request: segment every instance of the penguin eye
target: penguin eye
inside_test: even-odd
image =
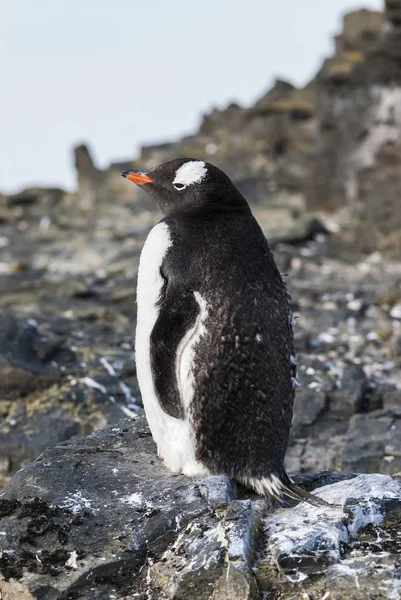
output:
[[[182,190],[187,186],[181,183],[173,183],[173,187],[177,190]]]

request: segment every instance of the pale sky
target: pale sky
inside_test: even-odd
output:
[[[340,30],[341,16],[344,12],[363,7],[381,10],[384,0],[204,0],[197,2],[185,0],[9,0],[0,7],[0,191],[15,191],[31,184],[59,185],[72,188],[75,184],[71,148],[80,141],[89,143],[98,166],[133,157],[141,144],[169,140],[194,131],[199,124],[201,114],[214,106],[223,107],[232,100],[247,106],[264,93],[277,76],[302,86],[316,73],[323,57],[333,51],[332,36]]]

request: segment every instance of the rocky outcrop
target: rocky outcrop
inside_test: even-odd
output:
[[[87,322],[73,323],[66,316],[18,318],[12,311],[0,312],[0,370],[1,386],[0,409],[0,445],[1,449],[0,472],[0,481],[39,455],[41,451],[71,437],[88,433],[103,426],[107,423],[117,422],[126,415],[135,416],[142,408],[138,400],[131,337],[126,331],[126,322],[116,316],[112,324],[89,326]]]
[[[72,436],[85,435],[128,414],[134,415],[141,410],[141,400],[136,380],[133,347],[136,273],[139,254],[149,227],[158,219],[158,213],[136,212],[127,204],[109,204],[109,211],[96,218],[82,218],[82,212],[67,212],[71,196],[51,197],[49,193],[24,204],[8,204],[8,217],[0,226],[0,387],[0,486],[16,471],[46,448]],[[375,255],[355,263],[355,254],[334,235],[328,238],[327,230],[318,222],[307,216],[282,221],[274,210],[254,205],[254,211],[268,238],[274,244],[280,270],[289,274],[288,283],[293,299],[293,310],[298,317],[295,331],[301,384],[296,402],[287,465],[291,472],[342,468],[392,474],[398,472],[397,444],[401,354],[400,265]],[[367,425],[370,433],[366,443],[357,436],[359,421]],[[383,438],[383,428],[387,422],[389,429]],[[368,440],[377,440],[374,451]]]
[[[401,193],[399,172],[401,163],[401,26],[399,20],[401,4],[398,0],[387,1],[383,26],[378,30],[381,15],[377,14],[374,19],[370,13],[346,15],[345,20],[355,17],[354,38],[358,33],[362,43],[360,52],[356,52],[354,43],[346,38],[341,41],[336,56],[325,64],[319,75],[317,147],[315,179],[316,183],[310,193],[310,206],[337,209],[342,206],[349,206],[355,227],[354,241],[365,253],[375,249],[386,250],[392,248],[396,253],[400,251],[401,211],[398,199]]]
[[[90,436],[60,444],[17,473],[0,496],[0,590],[5,597],[22,597],[46,600],[130,598],[197,600],[255,600],[270,594],[284,599],[329,597],[341,599],[345,589],[350,600],[372,598],[395,599],[401,590],[398,563],[401,520],[401,483],[385,475],[358,475],[325,472],[306,477],[305,484],[334,507],[316,508],[306,504],[280,509],[219,476],[195,479],[171,475],[158,458],[145,420],[138,418],[104,429]]]

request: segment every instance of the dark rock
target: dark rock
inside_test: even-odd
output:
[[[134,415],[141,410],[140,401],[133,395],[138,393],[131,344],[124,351],[121,347],[126,338],[122,328],[115,325],[112,336],[107,326],[99,327],[94,323],[83,325],[58,317],[54,319],[37,315],[28,319],[18,317],[14,312],[0,313],[0,371],[2,375],[0,402],[0,445],[2,449],[0,463],[0,477],[7,477],[34,458],[48,446],[52,446],[73,436],[86,434],[108,423],[118,422],[125,414]]]
[[[293,230],[289,229],[283,234],[278,233],[276,236],[270,236],[269,238],[270,244],[274,247],[275,245],[284,243],[286,244],[297,245],[315,239],[316,236],[321,235],[326,235],[329,233],[326,227],[315,217],[307,217],[297,221],[296,227]]]
[[[45,386],[61,378],[60,365],[62,363],[69,372],[78,366],[75,354],[69,350],[63,348],[65,340],[57,336],[41,335],[37,328],[37,322],[31,318],[24,322],[18,321],[12,313],[5,312],[0,315],[0,376],[2,380],[2,390],[5,398],[15,396],[16,391],[20,394],[25,395],[34,390]]]
[[[396,473],[401,471],[401,408],[398,404],[366,414],[355,415],[351,418],[348,435],[343,457],[343,468],[359,472],[371,473],[379,471],[383,473]]]
[[[199,487],[199,491],[204,498],[213,509],[217,510],[225,506],[237,497],[237,492],[235,483],[224,476],[210,476],[201,478],[198,485]]]
[[[335,419],[348,420],[356,413],[361,412],[364,404],[364,398],[367,388],[367,378],[365,373],[360,367],[352,366],[347,366],[344,370],[341,378],[336,383],[336,389],[331,391],[328,395],[329,409],[328,413],[331,418]]]
[[[106,581],[112,581],[114,591],[131,589],[136,579],[138,587],[145,584],[139,572],[151,547],[154,558],[170,546],[193,554],[194,565],[187,561],[186,573],[171,573],[171,585],[183,590],[188,588],[192,598],[203,598],[204,586],[219,578],[226,569],[225,551],[217,525],[221,521],[213,516],[212,507],[200,494],[195,483],[183,476],[173,477],[156,457],[153,442],[146,424],[141,418],[135,422],[107,428],[89,437],[58,445],[55,450],[43,453],[36,462],[24,468],[9,483],[1,499],[1,530],[6,529],[6,535],[1,538],[3,557],[0,567],[2,575],[19,579],[26,574],[33,583],[28,585],[35,597],[38,589],[48,589],[67,596],[76,593],[82,598],[91,597],[91,587],[104,588]],[[238,564],[248,560],[247,548],[251,542],[254,517],[247,516],[252,505],[240,500],[236,508],[234,503],[225,520],[231,559]],[[150,569],[157,588],[163,569],[169,570],[167,557]],[[174,541],[179,531],[183,532],[183,541]],[[252,576],[243,572],[244,581]],[[244,555],[238,550],[244,544]],[[175,559],[182,564],[183,557]]]
[[[23,206],[23,207],[38,203],[43,207],[54,208],[59,204],[65,194],[64,190],[57,188],[29,188],[27,189],[12,195],[7,195],[7,203],[9,207]]]
[[[401,132],[399,114],[401,87],[401,29],[397,22],[400,6],[397,0],[385,13],[386,20],[382,26],[382,14],[368,11],[347,14],[344,20],[344,39],[333,58],[325,62],[319,76],[318,113],[316,169],[309,197],[309,206],[336,209],[342,206],[349,206],[350,217],[357,225],[352,236],[354,246],[363,252],[369,253],[378,248],[399,253],[399,232],[401,225],[401,213],[397,198],[400,192],[397,171],[400,162],[399,141]]]
[[[26,596],[44,600],[99,599],[138,597],[190,600],[256,600],[273,587],[280,589],[282,599],[291,598],[291,590],[300,597],[309,586],[329,586],[332,578],[344,568],[353,548],[364,548],[361,556],[365,557],[370,548],[367,533],[369,526],[380,535],[375,537],[379,548],[385,543],[388,552],[385,572],[395,574],[401,508],[401,485],[386,475],[351,475],[333,472],[309,475],[309,486],[318,487],[317,495],[339,506],[317,508],[303,503],[293,508],[273,512],[270,504],[250,493],[248,498],[236,499],[228,493],[225,478],[209,478],[204,483],[207,489],[224,490],[217,505],[214,493],[211,505],[200,489],[201,481],[171,474],[157,457],[149,430],[143,417],[104,428],[88,437],[67,441],[41,454],[38,459],[18,472],[9,482],[0,498],[0,590],[4,596],[19,590]],[[381,562],[372,557],[369,570],[372,588],[381,589]],[[390,587],[381,597],[392,599]],[[365,566],[359,575],[365,577]]]

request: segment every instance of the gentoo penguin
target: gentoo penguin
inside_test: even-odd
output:
[[[320,499],[295,485],[287,475],[283,464],[291,425],[294,389],[297,384],[291,313],[288,294],[268,244],[245,199],[226,174],[212,164],[189,158],[178,158],[146,171],[127,170],[121,174],[142,187],[156,199],[164,216],[151,231],[142,250],[138,274],[136,348],[137,375],[147,419],[160,456],[171,471],[189,476],[215,474],[224,474],[263,495],[280,498],[284,495],[320,503]]]

